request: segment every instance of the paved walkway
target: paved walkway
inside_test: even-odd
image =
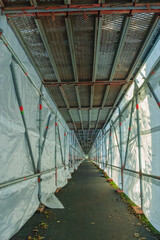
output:
[[[25,225],[11,240],[33,239],[27,236],[34,237],[33,230],[35,230],[36,235],[40,236],[34,239],[42,239],[41,236],[48,240],[132,240],[141,239],[143,237],[147,240],[156,239],[141,225],[136,225],[140,221],[132,214],[131,214],[126,203],[124,203],[119,195],[109,184],[97,168],[91,162],[84,162],[74,174],[72,179],[69,181],[68,185],[56,195],[66,208],[64,209],[54,210],[46,209],[45,214],[35,214]],[[138,232],[140,236],[136,238],[134,234]]]

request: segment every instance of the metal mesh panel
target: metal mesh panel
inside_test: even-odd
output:
[[[6,7],[7,6],[21,6],[25,5],[32,6],[30,4],[30,0],[6,0],[4,1],[3,1]]]
[[[87,20],[86,21],[83,15],[77,15],[75,16],[71,16],[72,25],[73,29],[73,33],[75,48],[76,59],[79,79],[91,79],[92,75],[93,61],[94,39],[95,18],[95,16],[87,16]]]
[[[95,89],[94,97],[93,106],[101,106],[102,102],[105,89],[105,86],[96,86]]]
[[[103,109],[101,112],[100,122],[105,121],[106,118],[110,110],[111,109]]]
[[[98,114],[99,110],[97,109],[92,109],[91,112],[91,120],[93,121],[97,121]]]
[[[65,92],[67,93],[67,97],[69,102],[70,107],[78,107],[77,99],[76,95],[75,88],[74,86],[65,86],[63,87]]]
[[[119,38],[120,40],[120,35],[124,17],[123,15],[103,15],[102,24],[101,39],[99,55],[97,71],[97,79],[108,79],[110,75],[111,69],[116,51],[118,46]]]
[[[83,110],[82,113],[82,117],[83,121],[88,121],[89,120],[88,115],[88,110]],[[87,122],[87,124],[88,124],[88,123]]]
[[[61,80],[72,80],[74,79],[72,65],[68,40],[66,29],[65,21],[64,17],[57,17],[56,16],[55,21],[51,18],[53,17],[42,17],[41,19],[42,23],[44,26],[49,43],[52,50],[52,52]]]
[[[70,110],[72,117],[74,122],[80,122],[79,114],[78,110]]]
[[[42,42],[40,34],[35,22],[35,18],[33,17],[23,17],[19,18],[13,18],[15,24],[19,30],[25,43],[31,54],[44,79],[52,80],[56,80],[56,77],[53,70],[51,65],[46,51]]]
[[[113,86],[110,86],[110,90],[106,101],[106,105],[113,105],[115,100],[116,100],[116,98],[120,90],[121,86],[119,85],[115,86],[117,85]]]
[[[66,107],[64,100],[61,93],[59,89],[59,87],[50,87],[52,86],[48,87],[48,89],[51,94],[51,95],[58,106],[59,107]]]
[[[89,106],[90,102],[90,86],[81,86],[80,88],[79,86],[79,90],[81,101],[82,108],[84,106],[85,107]]]
[[[149,27],[151,23],[153,16],[153,14],[141,13],[142,14],[137,13],[133,15],[125,42],[124,47],[121,54],[120,59],[118,63],[116,72],[114,78],[121,79],[122,79],[126,78],[130,68],[135,58],[138,53],[141,46],[147,33]]]

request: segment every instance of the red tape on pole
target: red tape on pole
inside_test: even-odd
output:
[[[19,107],[21,112],[24,111],[23,106],[21,106]]]
[[[42,110],[42,104],[40,104],[39,107],[40,110]]]
[[[139,104],[136,104],[136,109],[139,109]]]

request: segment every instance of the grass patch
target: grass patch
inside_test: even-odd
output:
[[[159,239],[160,239],[160,232],[156,229],[154,227],[149,221],[147,217],[143,214],[139,214],[138,217],[139,220],[141,221],[148,231],[149,231],[155,236]],[[122,199],[125,203],[131,207],[134,206],[138,206],[124,193],[119,193]],[[96,165],[100,172],[104,174],[105,178],[107,179],[111,178],[107,175],[107,173],[100,169],[99,166]],[[115,189],[119,189],[119,188],[115,183],[114,181],[108,183]],[[132,213],[133,211],[133,209],[131,208],[129,209],[132,209]]]
[[[111,186],[115,189],[119,189],[119,187],[114,183],[116,182],[113,181],[109,182]]]
[[[151,232],[158,237],[160,237],[160,232],[156,229],[154,227],[149,221],[147,217],[143,214],[144,215],[139,215],[139,220],[143,223],[147,230]]]

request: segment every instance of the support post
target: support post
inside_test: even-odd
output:
[[[62,147],[61,139],[60,135],[59,126],[58,124],[57,129],[58,136],[60,149],[62,163],[64,166],[64,161]]]
[[[40,154],[43,154],[43,150],[44,148],[47,135],[50,121],[52,114],[53,113],[51,113],[48,118],[46,129],[44,135],[44,139],[42,145],[42,153]]]
[[[140,186],[140,191],[141,205],[142,210],[143,208],[143,190],[142,175],[142,169],[141,154],[141,144],[140,129],[140,125],[139,120],[140,122],[139,115],[139,96],[137,93],[136,98],[136,115],[137,125],[137,129],[138,145],[138,152],[139,166],[139,170]]]
[[[119,109],[119,138],[120,152],[121,167],[121,179],[122,191],[123,189],[123,166],[122,151],[122,127],[121,129],[122,126],[121,115],[122,117],[120,107]]]
[[[24,125],[25,131],[25,135],[27,143],[30,156],[33,169],[34,173],[38,172],[36,170],[35,163],[32,150],[31,145],[30,139],[29,136],[26,122],[24,114],[23,106],[19,92],[18,85],[17,86],[17,81],[14,67],[13,62],[12,62],[10,66],[11,71],[12,75],[13,81],[14,86],[17,100],[21,113],[22,120]]]
[[[159,108],[160,108],[160,99],[156,94],[154,91],[154,90],[149,81],[148,80],[147,85],[155,100]]]
[[[66,164],[66,159],[65,161],[66,156],[66,152],[67,140],[67,135],[68,134],[64,133],[64,168]]]
[[[131,110],[129,123],[128,134],[126,147],[125,156],[124,163],[124,167],[125,169],[128,154],[128,148],[130,136],[132,124],[132,117],[133,113],[134,101],[134,97],[131,104]]]
[[[111,162],[111,179],[112,177],[112,169],[113,171],[112,166],[112,159],[113,161],[112,156],[112,129],[110,125],[110,148]]]
[[[42,84],[40,89],[41,93],[39,97],[39,121],[38,119],[39,123],[39,156],[37,168],[37,172],[39,173],[41,172],[41,168],[42,152]],[[38,180],[38,196],[40,203],[41,201],[41,179],[39,175]]]
[[[57,127],[58,125],[57,120],[57,116],[55,116],[55,184],[57,187]]]

